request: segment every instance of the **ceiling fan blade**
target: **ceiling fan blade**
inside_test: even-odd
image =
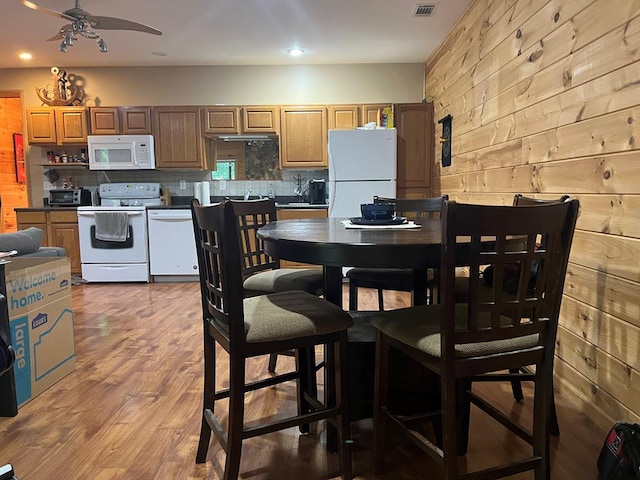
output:
[[[27,7],[40,12],[46,13],[50,15],[65,19],[71,21],[73,21],[75,18],[69,15],[64,12],[59,12],[42,7],[30,1],[26,0],[17,0],[21,3]]]
[[[87,15],[85,19],[91,24],[92,28],[98,29],[115,30],[128,30],[135,31],[157,35],[162,35],[161,31],[153,27],[135,22],[123,19],[111,17]]]

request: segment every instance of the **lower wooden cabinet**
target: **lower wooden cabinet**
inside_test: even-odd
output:
[[[81,266],[77,214],[76,210],[66,210],[62,211],[16,211],[18,229],[21,230],[30,227],[37,227],[41,229],[45,232],[41,246],[53,246],[65,248],[71,264],[70,266],[72,274],[81,274]]]
[[[297,209],[278,209],[277,216],[279,220],[315,218],[327,218],[328,214],[328,209],[318,209],[308,208],[301,209],[295,208]],[[295,262],[285,260],[281,260],[281,268],[309,268],[313,267],[318,268],[322,268],[321,266]]]

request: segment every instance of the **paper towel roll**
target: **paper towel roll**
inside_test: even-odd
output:
[[[203,203],[202,196],[202,182],[194,182],[194,196],[201,204]]]
[[[210,198],[210,183],[207,181],[201,183],[201,197],[202,199],[200,200],[201,204],[206,205],[211,203]]]

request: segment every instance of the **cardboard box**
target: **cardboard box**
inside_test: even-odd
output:
[[[14,368],[18,407],[41,393],[74,370],[76,365],[73,318],[71,300],[71,286],[70,263],[67,258],[53,258],[19,257],[12,260],[6,267],[5,275],[7,290],[7,298],[12,345],[16,353]]]

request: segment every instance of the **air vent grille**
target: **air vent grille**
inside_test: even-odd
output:
[[[433,16],[436,6],[436,4],[419,4],[415,6],[414,15],[415,16],[420,17],[429,16]]]

